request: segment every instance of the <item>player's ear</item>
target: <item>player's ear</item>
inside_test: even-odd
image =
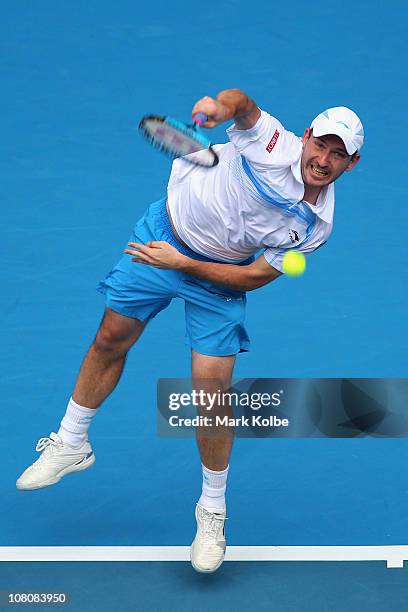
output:
[[[361,157],[359,153],[356,152],[352,157],[346,169],[346,171],[351,171],[355,166],[357,164]]]
[[[306,128],[304,132],[304,134],[302,140],[303,144],[305,144],[308,139],[309,139],[312,134],[312,129],[310,128]]]

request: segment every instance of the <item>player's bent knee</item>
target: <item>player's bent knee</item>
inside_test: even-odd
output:
[[[99,352],[113,352],[123,354],[127,352],[139,337],[143,330],[145,324],[137,320],[113,320],[105,317],[98,331],[93,344],[94,348]]]

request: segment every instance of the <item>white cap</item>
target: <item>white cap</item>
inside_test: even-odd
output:
[[[313,136],[318,137],[329,134],[334,134],[340,137],[343,141],[348,154],[351,155],[362,148],[364,140],[364,130],[361,122],[358,116],[350,109],[346,107],[334,107],[326,110],[318,115],[313,121],[311,125],[313,129]]]

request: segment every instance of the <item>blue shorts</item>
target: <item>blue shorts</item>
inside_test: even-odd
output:
[[[192,276],[176,270],[166,270],[133,263],[131,255],[124,254],[117,264],[97,288],[106,296],[106,306],[116,312],[143,321],[151,319],[170,304],[171,300],[176,297],[182,298],[185,302],[186,332],[186,343],[197,352],[205,355],[220,356],[233,355],[243,351],[248,351],[250,342],[244,326],[246,299],[245,292],[233,290]],[[214,261],[196,253],[179,242],[174,235],[166,209],[166,198],[150,205],[144,216],[137,223],[129,241],[144,243],[154,240],[166,241],[191,258],[209,262]],[[252,258],[239,265],[251,264]]]

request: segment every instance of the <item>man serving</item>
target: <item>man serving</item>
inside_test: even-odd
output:
[[[177,296],[185,301],[186,341],[192,350],[192,379],[217,380],[218,388],[229,389],[236,355],[249,349],[249,340],[244,323],[247,292],[269,283],[281,275],[283,258],[288,249],[309,254],[326,242],[332,230],[334,206],[334,182],[343,172],[352,170],[359,160],[364,137],[362,124],[354,112],[344,107],[330,108],[317,116],[301,138],[286,130],[278,120],[263,111],[241,90],[223,90],[216,98],[204,97],[195,104],[191,114],[204,113],[209,117],[203,127],[212,128],[231,119],[235,123],[227,129],[228,143],[214,146],[220,161],[213,169],[192,165],[181,158],[174,161],[165,198],[152,204],[137,224],[122,258],[99,285],[99,290],[106,295],[105,313],[94,341],[86,355],[58,432],[39,440],[36,448],[42,455],[17,479],[17,489],[32,490],[57,483],[65,474],[89,468],[96,460],[87,436],[88,429],[99,408],[118,383],[127,354],[148,323]],[[225,493],[233,435],[208,437],[198,430],[197,437],[203,472],[202,493],[196,507],[197,533],[191,548],[191,561],[196,571],[213,572],[221,565],[225,554],[224,522],[226,514]]]

